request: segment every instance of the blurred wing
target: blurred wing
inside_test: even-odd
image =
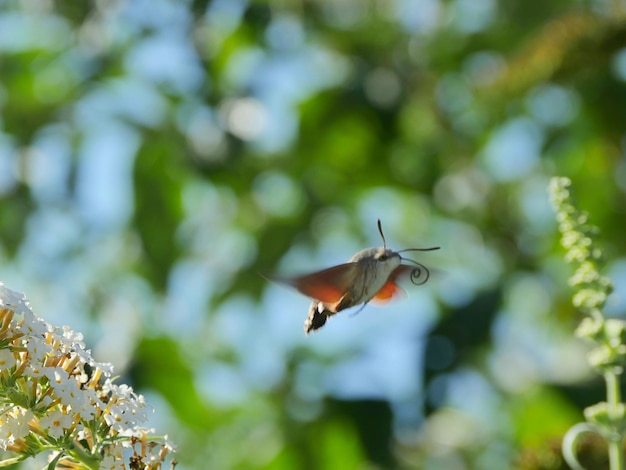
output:
[[[333,304],[339,302],[348,291],[354,280],[357,273],[357,268],[356,263],[344,263],[324,270],[301,276],[286,279],[282,281],[294,287],[304,295],[328,304]]]
[[[389,277],[389,281],[395,282],[397,280],[404,277],[409,276],[414,267],[406,265],[400,265],[395,269]]]
[[[372,299],[375,303],[385,303],[391,300],[395,297],[406,295],[405,294],[404,290],[396,284],[390,280],[388,280]]]
[[[399,278],[409,274],[412,269],[410,266],[401,265],[394,270],[387,281],[371,300],[377,303],[386,303],[396,297],[405,295],[405,291],[394,282]]]

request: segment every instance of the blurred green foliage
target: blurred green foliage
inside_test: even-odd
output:
[[[289,2],[134,0],[91,2],[8,0],[0,7],[0,278],[11,288],[24,291],[40,314],[84,332],[88,343],[154,403],[156,426],[178,443],[180,468],[312,468],[383,469],[563,468],[554,443],[604,392],[586,368],[585,347],[572,336],[575,319],[545,188],[551,174],[571,176],[581,205],[601,228],[616,286],[612,315],[625,315],[620,288],[626,286],[624,225],[626,88],[626,28],[621,1],[538,2],[359,0]],[[429,286],[410,290],[397,315],[369,308],[356,317],[333,321],[314,337],[305,338],[298,323],[306,316],[306,300],[269,284],[257,273],[304,272],[344,261],[359,249],[376,243],[375,219],[382,218],[390,247],[442,245],[441,254],[420,258],[435,273]]]

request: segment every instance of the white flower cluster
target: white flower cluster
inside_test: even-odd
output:
[[[143,397],[134,393],[131,387],[114,384],[111,379],[112,368],[110,364],[96,363],[85,346],[82,335],[66,327],[54,327],[35,315],[28,306],[24,296],[6,288],[0,282],[0,445],[1,467],[47,451],[53,464],[68,468],[105,469],[160,469],[166,457],[173,449],[166,436],[162,438],[151,436],[154,431],[140,426],[147,421],[148,407]]]

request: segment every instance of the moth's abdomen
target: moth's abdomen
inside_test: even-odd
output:
[[[307,319],[305,320],[304,327],[306,334],[307,334],[320,328],[327,322],[328,316],[334,314],[331,312],[320,302],[315,299],[311,304],[309,309],[309,313]]]

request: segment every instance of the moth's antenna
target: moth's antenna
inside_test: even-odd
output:
[[[377,222],[378,229],[380,234],[383,241],[383,248],[386,249],[386,241],[384,236],[380,219],[378,219]]]
[[[441,248],[437,246],[438,247],[420,248],[411,248],[400,250],[397,252],[400,253],[410,251],[431,251],[438,250]]]

